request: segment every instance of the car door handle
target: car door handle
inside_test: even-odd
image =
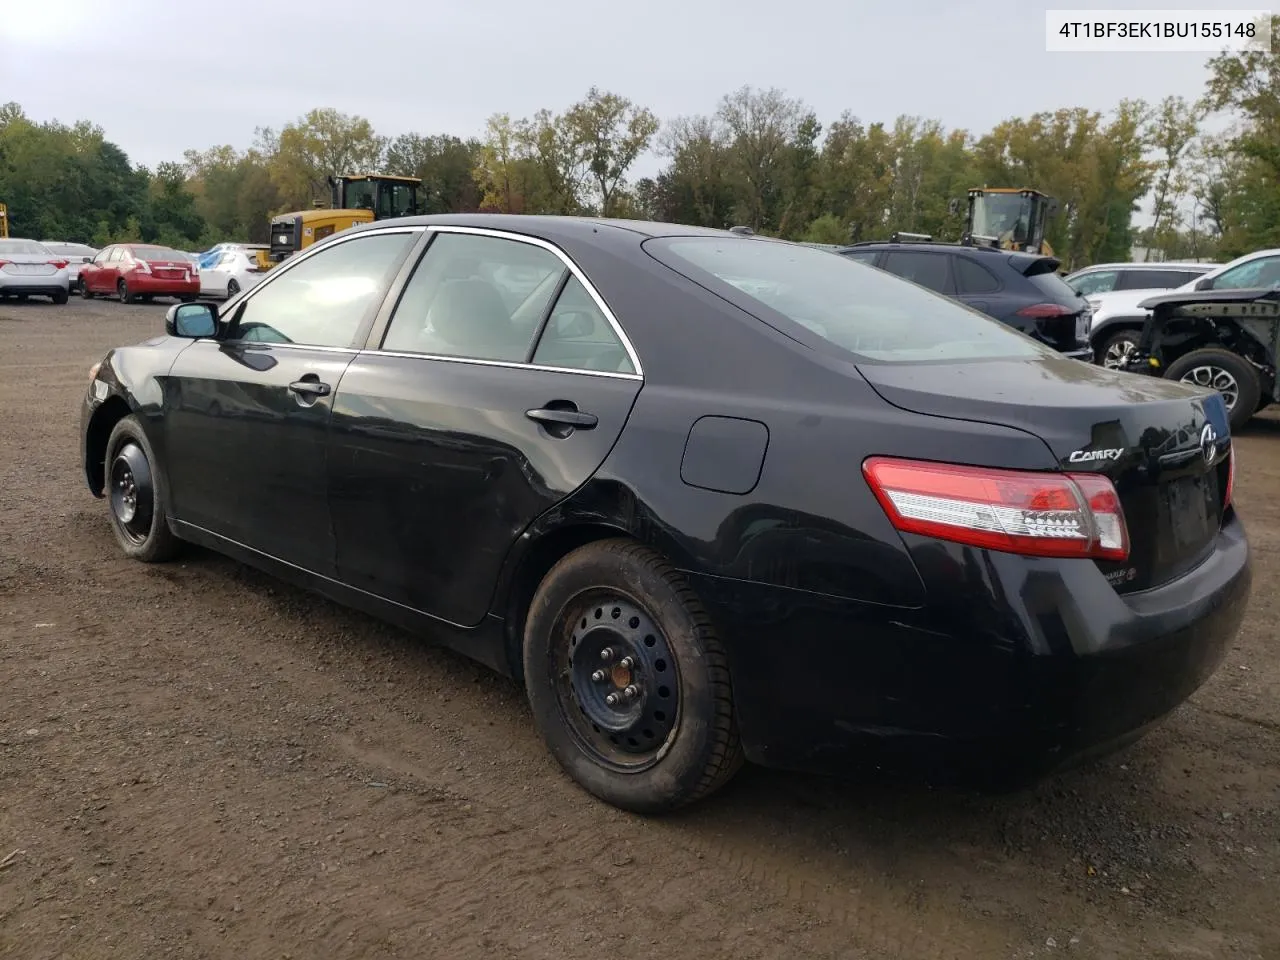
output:
[[[329,395],[331,391],[331,385],[314,380],[303,379],[289,384],[289,389],[296,394],[309,396],[320,397]]]
[[[598,423],[598,418],[593,414],[581,412],[574,409],[544,408],[526,410],[526,417],[541,423],[572,427],[576,429],[593,429]]]

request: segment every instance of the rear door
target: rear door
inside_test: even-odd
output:
[[[369,328],[393,277],[422,230],[404,229],[357,234],[276,269],[275,274],[232,309],[224,338],[196,341],[178,355],[164,383],[166,463],[174,517],[304,569],[333,577],[334,547],[328,508],[327,436],[335,389]]]
[[[531,238],[494,232],[440,227],[396,304],[385,306],[366,346],[347,368],[335,396],[328,465],[338,576],[350,585],[454,623],[474,626],[486,615],[502,562],[524,528],[586,481],[604,460],[623,427],[642,382],[639,362],[607,307],[557,249]]]

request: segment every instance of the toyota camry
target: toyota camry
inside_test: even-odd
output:
[[[92,369],[82,411],[82,455],[89,491],[103,499],[119,548],[140,562],[166,561],[186,543],[202,545],[446,644],[524,683],[538,731],[565,772],[594,795],[630,811],[663,812],[712,794],[746,762],[837,773],[893,753],[1022,781],[1135,739],[1184,700],[1213,673],[1241,623],[1250,589],[1249,545],[1232,500],[1234,453],[1222,396],[1196,387],[1088,366],[914,283],[818,249],[736,233],[641,222],[490,215],[443,215],[378,222],[342,232],[291,258],[227,302],[175,304],[154,340],[113,350]]]

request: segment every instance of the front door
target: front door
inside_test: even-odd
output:
[[[378,328],[345,372],[334,403],[329,460],[330,496],[340,578],[353,586],[451,622],[472,627],[484,618],[508,550],[530,523],[586,481],[604,459],[622,429],[642,382],[635,360],[614,323],[558,253],[522,238],[441,230],[417,266],[383,333]]]
[[[334,550],[327,503],[326,442],[335,391],[396,270],[420,231],[358,235],[283,266],[232,311],[221,338],[197,341],[179,355],[165,382],[164,421],[171,504],[173,516],[306,570],[332,576]]]

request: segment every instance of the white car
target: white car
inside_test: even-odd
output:
[[[1076,271],[1064,277],[1064,281],[1081,295],[1086,297],[1116,291],[1146,290],[1151,291],[1172,289],[1194,280],[1217,267],[1217,263],[1185,262],[1131,262],[1096,264]]]
[[[1129,353],[1136,349],[1143,325],[1150,312],[1137,305],[1157,293],[1152,289],[1116,291],[1086,295],[1094,313],[1089,336],[1097,364],[1113,368],[1120,366]],[[1260,287],[1280,288],[1280,248],[1254,252],[1217,266],[1169,291],[1241,289]]]
[[[208,252],[202,256],[200,263],[201,295],[215,297],[233,297],[241,291],[254,285],[264,276],[255,253],[260,249],[268,249],[263,245],[239,244],[227,244]]]
[[[8,238],[0,240],[0,298],[16,297],[22,299],[32,296],[48,297],[56,304],[65,304],[69,297],[68,260],[56,254],[36,240]]]
[[[69,283],[71,290],[77,289],[80,269],[83,264],[91,262],[99,251],[91,246],[77,243],[45,240],[41,242],[56,255],[67,259],[68,263],[67,267]]]

